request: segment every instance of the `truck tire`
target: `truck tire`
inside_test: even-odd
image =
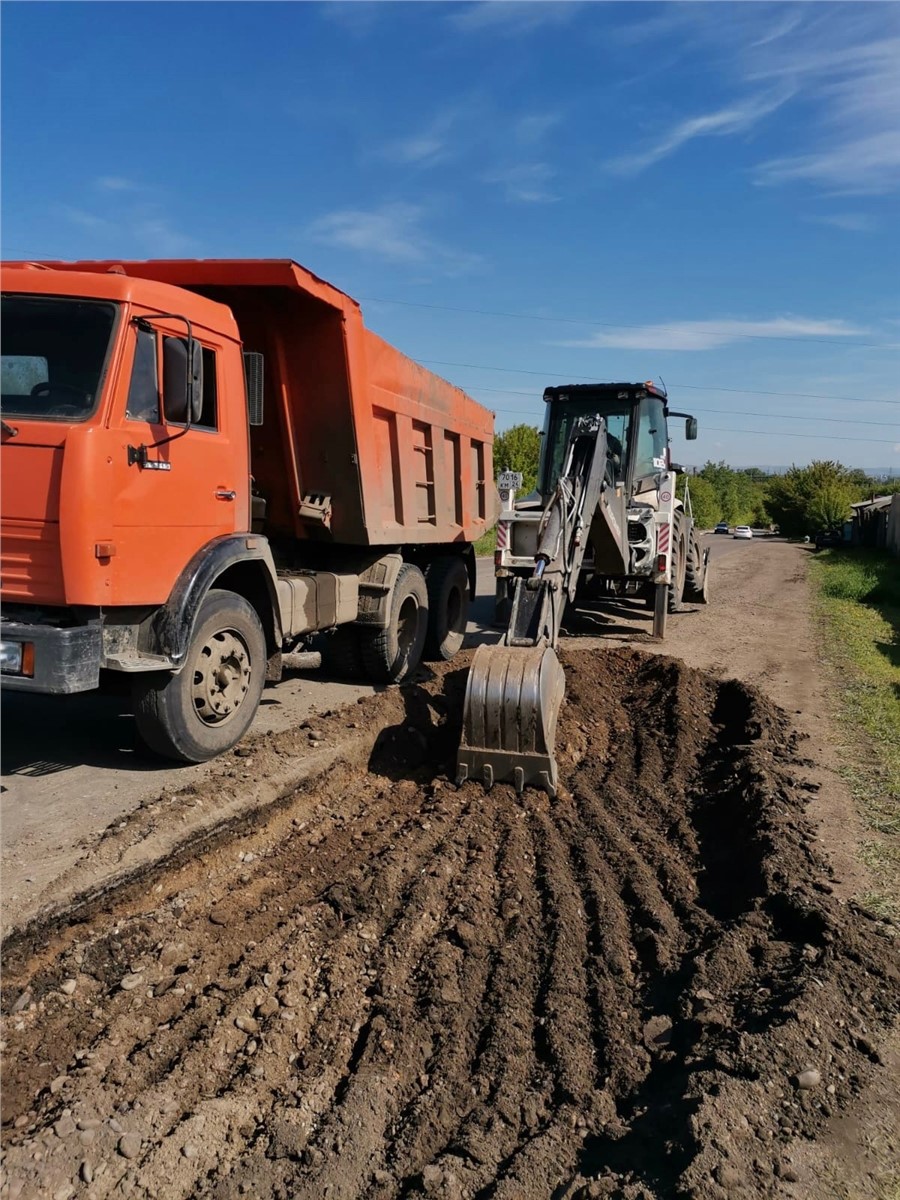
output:
[[[352,681],[364,679],[365,672],[362,660],[360,638],[360,629],[354,625],[342,625],[328,635],[324,643],[323,656],[326,669],[343,678]]]
[[[464,560],[458,556],[443,556],[430,563],[424,571],[428,597],[428,622],[424,653],[424,659],[431,661],[449,661],[461,647],[467,626],[469,602],[469,580]]]
[[[684,593],[688,551],[687,536],[683,514],[680,510],[676,510],[673,516],[672,537],[672,552],[671,579],[668,590],[668,613],[676,613],[681,605]]]
[[[686,567],[684,596],[687,601],[704,604],[708,602],[708,563],[695,532],[692,531],[689,543],[689,552]]]
[[[265,637],[257,612],[242,596],[229,591],[211,588],[202,602],[183,668],[178,673],[154,672],[134,678],[133,699],[138,732],[145,745],[158,755],[188,763],[206,762],[234,746],[248,730],[257,712],[265,680],[267,658]]]
[[[389,603],[389,620],[386,628],[370,630],[360,627],[361,654],[366,677],[374,682],[398,682],[407,677],[416,669],[422,657],[428,624],[428,594],[425,578],[417,566],[405,562],[401,567],[393,587]]]

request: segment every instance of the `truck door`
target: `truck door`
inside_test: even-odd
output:
[[[114,587],[113,604],[154,604],[166,601],[178,576],[196,552],[214,538],[248,528],[249,485],[246,419],[242,394],[230,394],[239,382],[227,380],[224,368],[228,350],[206,338],[203,330],[194,330],[202,365],[202,412],[198,421],[187,421],[183,396],[167,395],[163,367],[168,338],[187,344],[183,325],[155,320],[152,325],[130,324],[131,355],[124,358],[127,383],[124,413],[120,402],[112,419],[122,433],[121,449],[116,456],[113,505]]]

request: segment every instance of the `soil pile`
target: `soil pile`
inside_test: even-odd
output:
[[[192,856],[9,943],[4,984],[4,1196],[339,1198],[620,1198],[627,1200],[812,1195],[794,1150],[849,1105],[879,1064],[881,1034],[896,1011],[898,972],[890,928],[837,902],[803,816],[802,764],[785,716],[751,690],[633,651],[567,653],[568,696],[559,731],[560,797],[450,784],[466,671],[451,669],[369,703],[368,723],[396,716],[374,745],[368,771],[341,765],[258,822],[228,829]]]

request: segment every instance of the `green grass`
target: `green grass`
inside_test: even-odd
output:
[[[496,529],[493,527],[474,543],[475,554],[479,557],[493,556],[496,544]]]
[[[871,836],[861,848],[861,856],[871,870],[876,890],[863,900],[876,913],[900,917],[900,561],[882,552],[861,550],[828,550],[810,557],[810,574],[816,593],[818,619],[824,655],[834,672],[839,714],[850,748],[843,770]]]

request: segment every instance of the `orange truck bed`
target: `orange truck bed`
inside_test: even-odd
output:
[[[251,431],[251,469],[256,490],[265,499],[267,532],[353,545],[431,544],[476,541],[493,523],[493,414],[458,388],[415,363],[366,328],[358,302],[290,260],[172,260],[168,261],[46,263],[52,269],[105,272],[118,268],[130,277],[150,279],[194,291],[230,307],[245,349],[264,354],[267,422]]]

